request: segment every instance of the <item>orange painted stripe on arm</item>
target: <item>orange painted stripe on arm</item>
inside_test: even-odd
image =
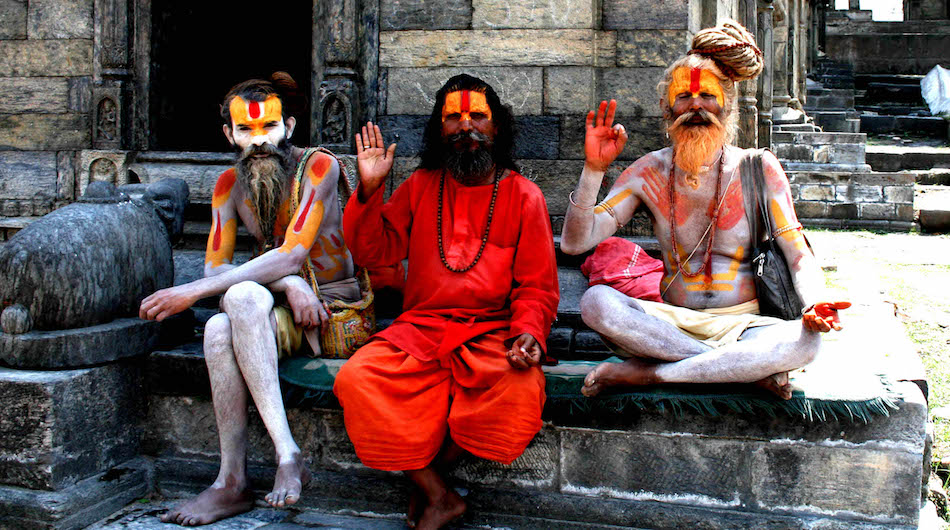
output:
[[[632,191],[628,189],[624,189],[624,190],[618,193],[601,204],[598,204],[594,209],[594,213],[602,213],[607,211],[607,208],[603,205],[605,205],[611,208],[615,207],[624,200],[632,194]]]

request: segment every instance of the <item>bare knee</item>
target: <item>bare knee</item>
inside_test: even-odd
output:
[[[792,321],[781,325],[785,327],[788,333],[785,348],[785,361],[789,370],[798,369],[812,362],[817,356],[819,352],[821,344],[821,334],[817,332],[807,330],[802,326],[801,321]]]
[[[222,307],[232,320],[244,316],[258,320],[263,319],[273,306],[273,296],[268,289],[253,281],[245,281],[234,285],[227,290],[222,299]]]
[[[620,293],[613,288],[603,285],[596,285],[589,288],[582,297],[580,302],[581,318],[586,325],[598,332],[605,333],[614,327],[617,317],[624,312],[624,308],[617,298]]]
[[[226,313],[218,313],[210,318],[207,322],[204,329],[204,353],[206,361],[211,362],[215,361],[223,355],[232,355],[231,340],[232,342],[230,319]]]

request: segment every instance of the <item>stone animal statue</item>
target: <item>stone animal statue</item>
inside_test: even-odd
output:
[[[7,334],[23,334],[31,331],[62,330],[103,324],[119,318],[136,316],[140,302],[148,294],[171,285],[173,281],[172,243],[180,237],[189,193],[187,183],[178,179],[167,179],[147,185],[129,185],[118,189],[106,182],[93,182],[79,201],[59,209],[34,222],[0,245],[0,329]]]

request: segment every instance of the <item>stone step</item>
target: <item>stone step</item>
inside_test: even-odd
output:
[[[929,170],[915,171],[908,172],[914,175],[915,181],[918,185],[940,186],[950,187],[950,168],[934,168]]]
[[[868,164],[876,171],[927,170],[935,168],[950,168],[950,147],[913,147],[878,145],[871,145],[866,147],[866,156]]]
[[[772,134],[772,147],[777,157],[784,162],[809,165],[832,164],[843,166],[862,167],[865,162],[865,145],[866,135],[862,133],[820,132],[815,133],[805,132],[793,132],[777,131]]]
[[[862,113],[867,113],[872,115],[893,116],[909,116],[930,117],[932,116],[928,108],[923,106],[895,103],[883,102],[879,104],[856,104],[855,109]]]
[[[947,121],[939,117],[907,116],[877,116],[861,113],[860,120],[861,131],[870,134],[899,134],[903,133],[918,136],[938,138],[947,138],[950,125]]]
[[[809,114],[822,131],[834,132],[857,133],[861,132],[861,123],[856,112],[852,111],[809,110]]]
[[[906,83],[897,83],[869,82],[865,89],[866,91],[862,99],[861,103],[878,102],[882,102],[905,103],[918,105],[923,103],[919,82],[916,84]]]
[[[807,110],[822,110],[845,109],[850,109],[854,108],[855,100],[853,92],[842,90],[838,90],[838,92],[843,92],[847,94],[828,94],[816,95],[808,94],[804,107]]]
[[[778,125],[777,131],[788,132],[822,132],[822,128],[818,126],[811,123],[802,123],[800,124],[786,124]]]

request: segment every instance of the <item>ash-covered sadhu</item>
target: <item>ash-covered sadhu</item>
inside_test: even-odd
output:
[[[595,201],[607,168],[621,152],[628,138],[623,126],[615,123],[616,101],[602,102],[596,114],[592,110],[587,117],[585,147],[586,163],[568,209],[562,236],[562,250],[574,254],[586,252],[629,222],[637,209],[644,207],[651,218],[665,268],[660,288],[664,303],[633,299],[605,285],[592,286],[581,299],[582,319],[605,338],[627,361],[599,365],[585,378],[584,393],[590,397],[613,385],[706,382],[756,382],[786,399],[791,396],[787,372],[810,363],[820,349],[820,333],[841,328],[836,310],[850,306],[848,302],[828,302],[821,292],[824,283],[820,269],[805,240],[794,209],[788,181],[776,157],[766,150],[762,157],[767,208],[777,242],[788,263],[794,287],[805,306],[802,319],[790,321],[760,315],[750,257],[754,243],[744,196],[741,165],[756,152],[732,146],[737,124],[737,82],[754,79],[762,69],[762,57],[751,34],[734,21],[697,32],[690,52],[668,68],[658,86],[659,103],[673,146],[642,156],[621,174],[602,203]]]
[[[380,129],[370,122],[356,138],[361,185],[344,210],[344,234],[356,262],[365,267],[389,266],[409,257],[403,313],[349,360],[338,373],[334,390],[343,408],[346,429],[363,464],[377,469],[405,471],[416,487],[408,512],[410,526],[437,529],[465,511],[465,503],[436,471],[465,452],[507,464],[518,458],[541,427],[545,380],[540,365],[559,298],[552,232],[541,189],[518,173],[511,155],[514,132],[511,113],[487,83],[463,74],[450,79],[439,91],[425,134],[420,166],[384,203],[382,185],[393,164],[394,143],[386,151]]]

